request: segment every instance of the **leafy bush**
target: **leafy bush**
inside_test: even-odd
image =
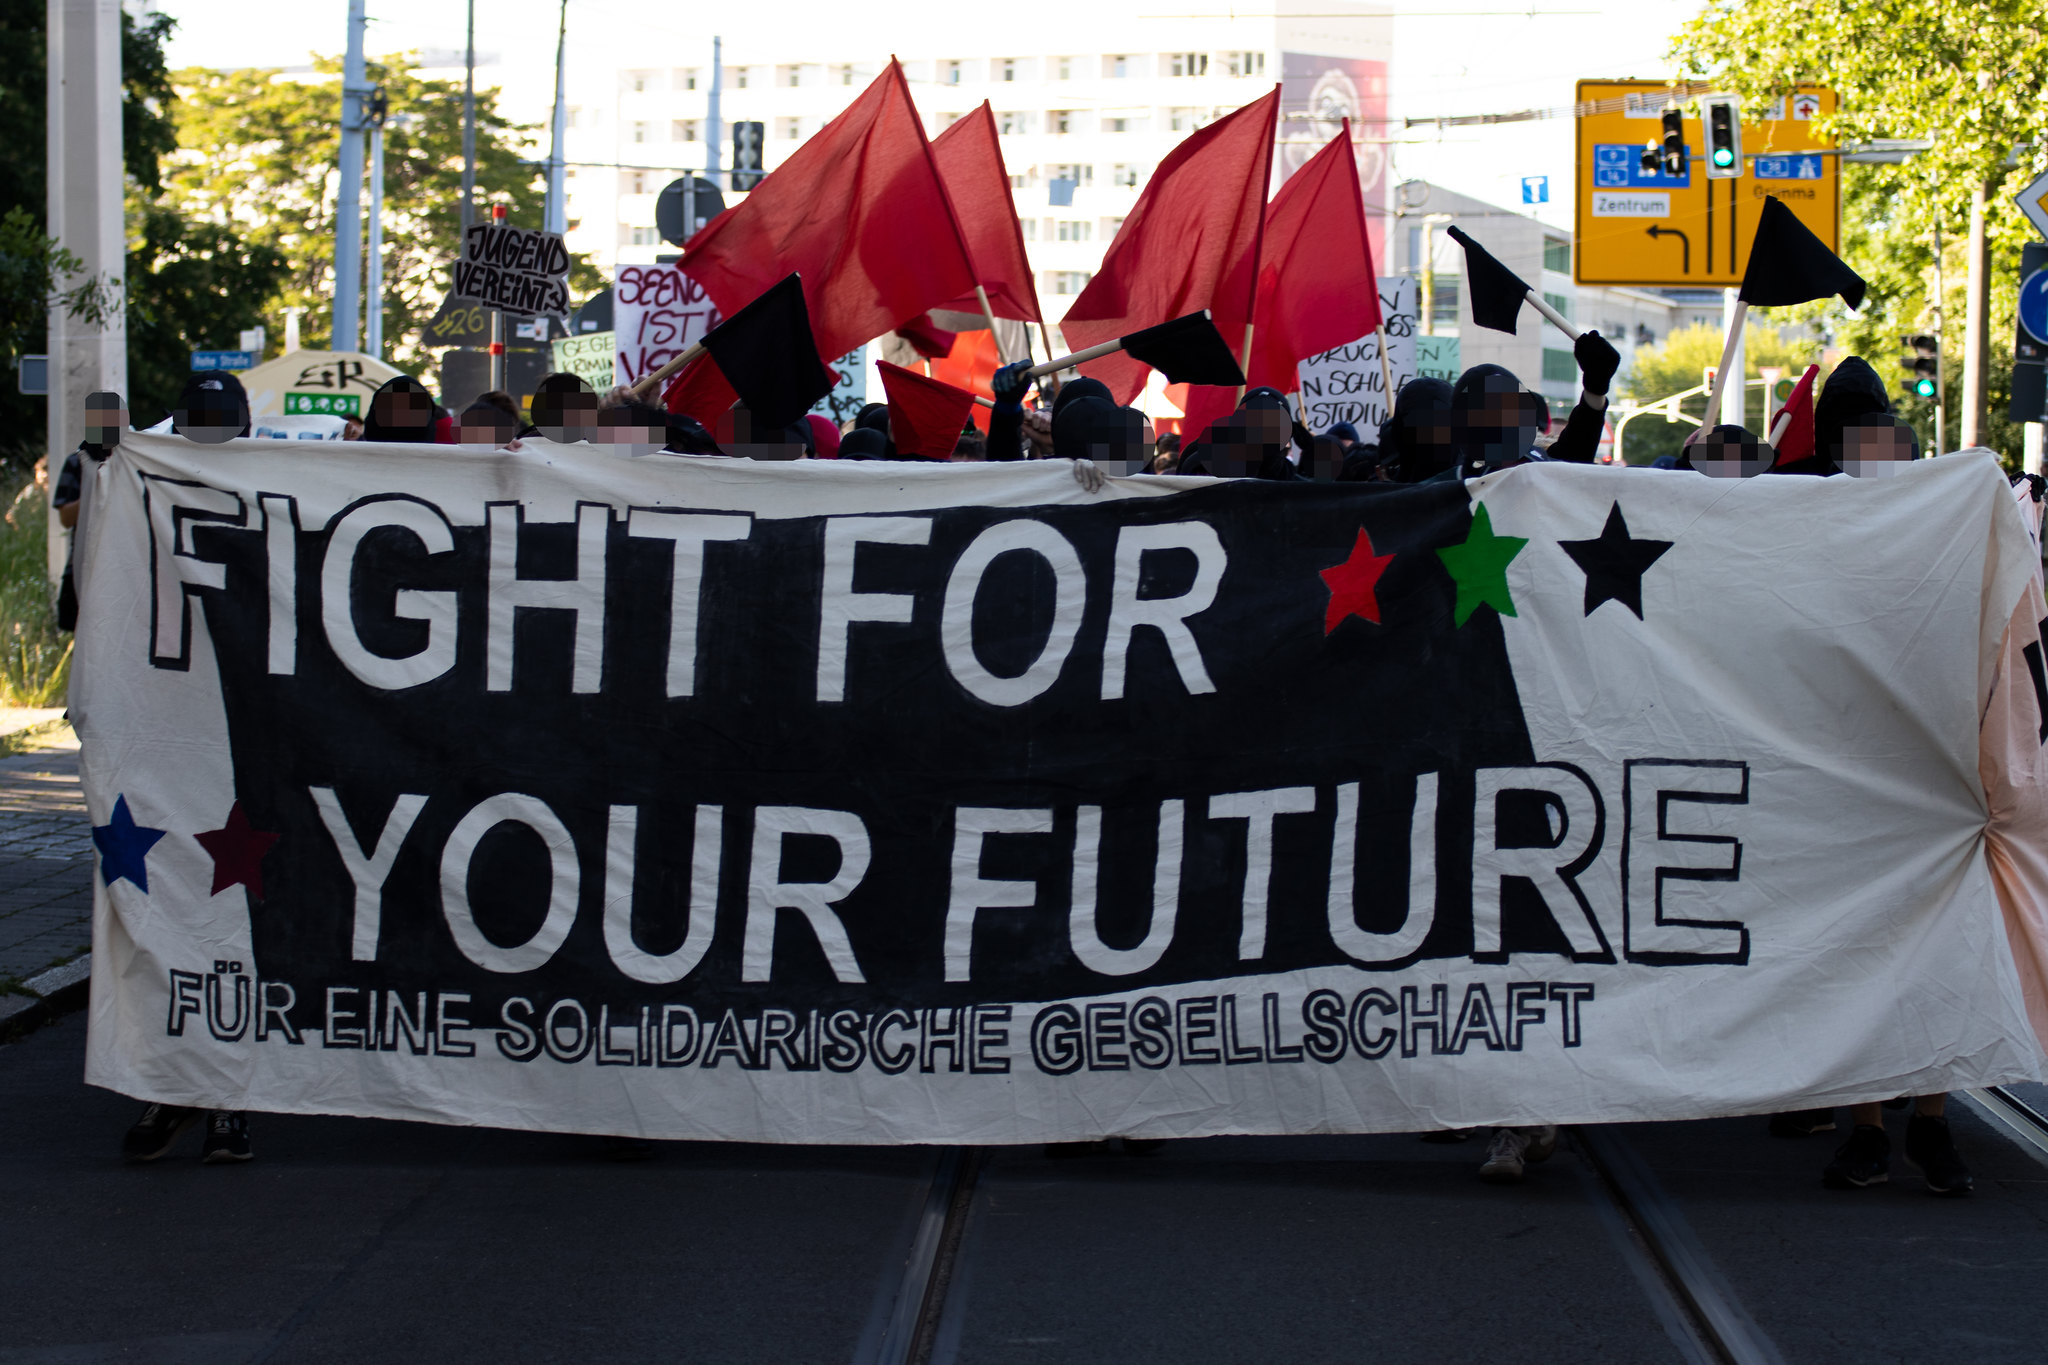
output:
[[[15,489],[0,525],[0,704],[25,707],[61,706],[66,692],[72,639],[58,627],[47,575],[47,505],[45,493],[30,479]]]

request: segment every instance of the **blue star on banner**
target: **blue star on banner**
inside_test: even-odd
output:
[[[133,819],[123,794],[117,800],[108,825],[92,827],[92,836],[101,858],[101,876],[108,887],[125,877],[146,894],[148,890],[146,858],[152,847],[165,836],[166,831],[138,825]]]

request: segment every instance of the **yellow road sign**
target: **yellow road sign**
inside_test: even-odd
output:
[[[1840,157],[1814,154],[1835,145],[1812,134],[1813,119],[1835,109],[1835,92],[1808,85],[1775,102],[1764,120],[1742,124],[1742,146],[1747,162],[1739,179],[1707,179],[1703,127],[1691,100],[1680,105],[1689,166],[1682,177],[1642,168],[1644,148],[1659,142],[1670,88],[1665,82],[1581,80],[1577,88],[1581,113],[1577,120],[1574,279],[1583,286],[1718,287],[1739,285],[1765,197],[1777,196],[1831,249],[1839,249]]]

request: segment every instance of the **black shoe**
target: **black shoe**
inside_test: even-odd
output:
[[[1823,1173],[1823,1184],[1830,1188],[1841,1189],[1862,1188],[1887,1182],[1890,1147],[1888,1136],[1880,1126],[1856,1125],[1848,1140],[1839,1147]]]
[[[1833,1109],[1814,1109],[1810,1110],[1781,1112],[1770,1117],[1768,1129],[1770,1136],[1781,1138],[1802,1138],[1816,1133],[1837,1131]]]
[[[144,1163],[156,1160],[166,1154],[181,1135],[199,1120],[199,1110],[162,1104],[149,1104],[139,1119],[124,1135],[122,1142],[122,1157],[132,1163]]]
[[[213,1110],[209,1116],[207,1133],[203,1145],[202,1160],[207,1163],[247,1162],[253,1155],[246,1116],[242,1111]]]
[[[1967,1196],[1973,1189],[1973,1177],[1955,1149],[1948,1120],[1942,1116],[1914,1114],[1908,1121],[1903,1150],[1906,1160],[1922,1174],[1930,1194],[1954,1197]]]

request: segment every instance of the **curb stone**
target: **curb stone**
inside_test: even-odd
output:
[[[0,1040],[14,1040],[31,1032],[53,1019],[83,1006],[89,995],[91,956],[90,952],[27,979],[20,985],[29,995],[0,995]]]

